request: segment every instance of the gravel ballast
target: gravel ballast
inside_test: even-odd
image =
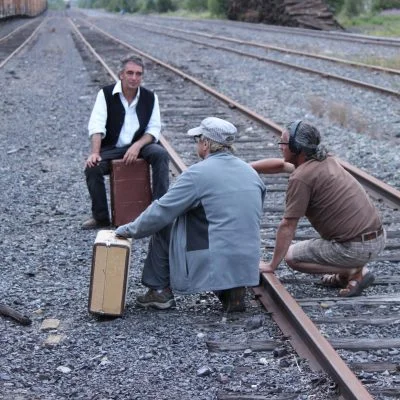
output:
[[[284,340],[266,312],[248,295],[248,312],[225,316],[216,298],[209,293],[177,297],[177,309],[164,312],[135,308],[135,297],[145,291],[140,281],[140,268],[146,255],[148,240],[144,239],[133,244],[126,313],[120,319],[99,319],[87,312],[92,249],[96,232],[80,230],[80,223],[89,215],[90,204],[83,173],[84,161],[88,153],[87,122],[98,90],[102,83],[93,81],[93,73],[86,68],[70,34],[71,28],[65,17],[55,15],[46,25],[33,42],[0,70],[2,144],[0,167],[2,183],[0,241],[0,301],[29,316],[33,323],[25,328],[9,318],[0,317],[0,400],[65,399],[129,400],[134,399],[217,399],[219,393],[263,395],[276,400],[283,389],[295,399],[329,400],[337,398],[334,385],[325,376],[312,372],[304,361],[295,357],[291,349],[285,348]],[[249,348],[233,352],[212,352],[207,342],[224,342],[247,343],[257,340],[277,340],[277,351],[253,351]],[[304,110],[297,107],[284,110],[272,98],[267,102],[279,122],[303,115]],[[356,135],[310,115],[311,120],[321,122],[344,139]],[[382,146],[376,141],[376,152],[387,152],[386,157],[397,163],[398,155],[394,147]],[[365,152],[371,151],[371,138],[362,139],[358,142],[361,165]],[[236,95],[249,96],[247,83],[243,80],[243,86],[236,85]],[[170,46],[170,57],[183,51]],[[186,49],[188,60],[196,54]],[[388,170],[390,180],[395,174],[395,170]],[[159,49],[164,47],[157,36]]]
[[[200,79],[205,83],[274,122],[282,125],[297,119],[304,119],[316,125],[321,132],[325,144],[341,158],[355,165],[398,189],[400,188],[400,155],[393,150],[400,142],[400,105],[398,96],[386,95],[306,73],[226,52],[159,34],[153,34],[148,30],[140,29],[140,22],[162,24],[185,30],[197,30],[202,32],[268,43],[274,45],[330,55],[345,59],[354,59],[378,57],[396,59],[397,48],[381,48],[376,45],[327,40],[288,33],[271,32],[251,29],[251,24],[238,23],[239,29],[234,28],[232,21],[195,21],[180,19],[113,15],[94,10],[83,10],[95,23],[99,17],[103,29],[144,52],[184,70],[188,74]],[[362,70],[351,74],[352,78],[362,81],[364,76],[368,74],[368,82],[377,85],[382,84],[380,73]],[[384,86],[399,91],[398,77],[387,76]],[[343,65],[330,65],[329,73],[343,75]],[[307,65],[315,69],[321,61],[307,60]],[[290,61],[292,56],[280,55],[281,60]],[[272,57],[270,53],[261,50],[257,53]],[[244,27],[249,26],[249,31],[243,34]]]

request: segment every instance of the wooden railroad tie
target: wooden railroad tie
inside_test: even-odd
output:
[[[1,315],[9,317],[15,320],[21,324],[25,326],[30,325],[32,322],[30,318],[24,315],[10,307],[2,303],[0,303],[0,313]]]

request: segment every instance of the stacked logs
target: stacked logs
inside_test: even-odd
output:
[[[298,27],[321,30],[338,30],[342,28],[334,18],[326,3],[322,0],[228,0],[228,19],[251,22],[274,24],[277,25]]]

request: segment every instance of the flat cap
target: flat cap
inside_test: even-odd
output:
[[[235,138],[237,131],[236,127],[228,121],[215,117],[209,117],[202,120],[200,126],[188,130],[187,134],[190,136],[198,136],[203,135],[203,136],[223,145],[232,145],[235,140]]]

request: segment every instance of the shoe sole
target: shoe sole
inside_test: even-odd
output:
[[[172,299],[164,303],[156,302],[154,302],[142,303],[138,301],[136,301],[136,303],[139,307],[146,308],[153,308],[161,310],[170,309],[168,308],[176,307],[176,304],[174,299]]]
[[[372,285],[375,280],[375,276],[370,272],[368,272],[357,285],[352,288],[349,292],[343,295],[340,294],[340,291],[339,293],[339,297],[355,297],[361,295],[364,289],[365,289]]]
[[[213,292],[218,298],[222,304],[223,310],[226,312],[242,312],[246,310],[245,303],[245,297],[246,289],[241,287],[236,288],[223,290]]]
[[[228,307],[225,311],[228,313],[233,312],[242,312],[246,311],[246,307],[243,303],[239,303],[241,304],[232,305]]]

